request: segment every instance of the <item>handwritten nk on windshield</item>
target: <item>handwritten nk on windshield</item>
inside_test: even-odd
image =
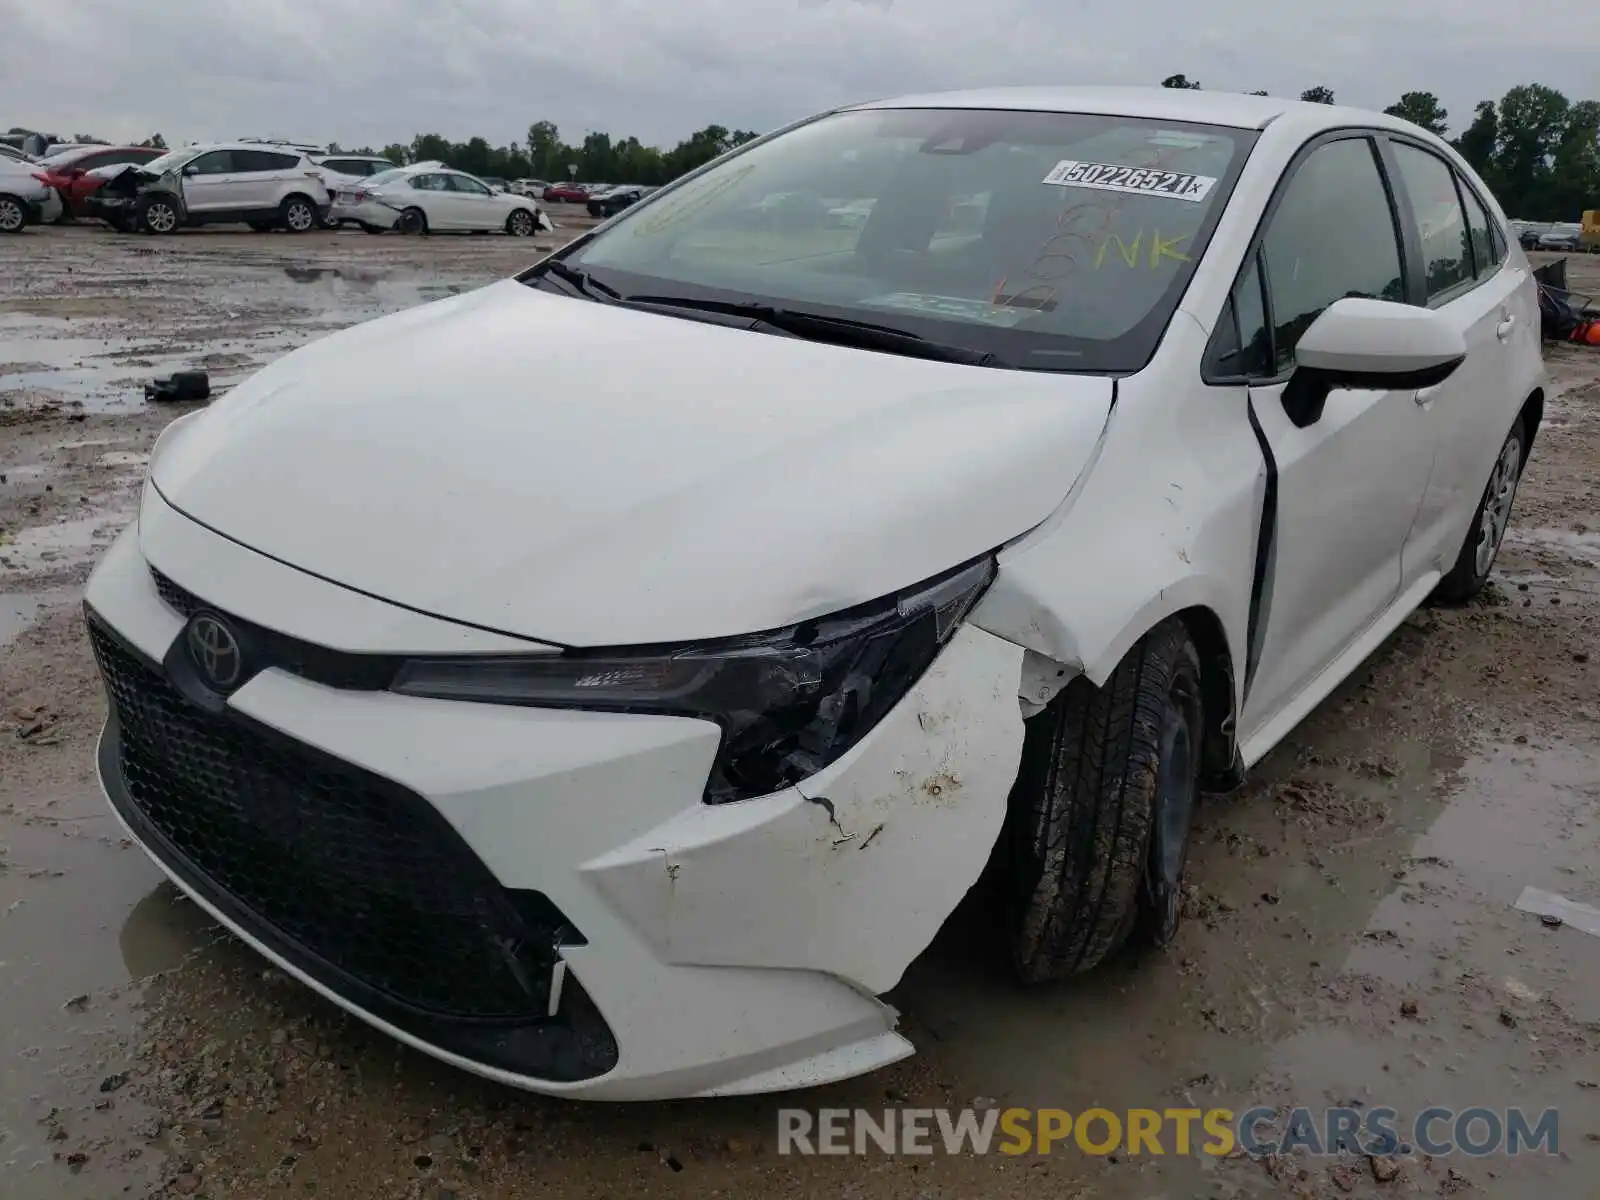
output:
[[[1149,242],[1145,243],[1145,231],[1141,230],[1128,242],[1115,233],[1106,235],[1099,245],[1094,261],[1094,268],[1099,271],[1107,259],[1109,252],[1114,249],[1129,269],[1137,269],[1147,260],[1149,271],[1158,269],[1163,260],[1187,262],[1190,257],[1178,248],[1180,243],[1188,240],[1191,235],[1183,234],[1164,238],[1158,229],[1150,231]],[[1147,246],[1147,254],[1140,253]]]

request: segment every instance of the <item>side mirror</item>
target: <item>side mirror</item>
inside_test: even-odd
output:
[[[1328,394],[1334,389],[1411,390],[1434,386],[1448,378],[1466,358],[1467,348],[1462,334],[1451,321],[1433,310],[1395,302],[1351,297],[1335,301],[1312,322],[1295,347],[1296,370],[1283,391],[1283,403],[1288,417],[1299,428],[1320,420]]]

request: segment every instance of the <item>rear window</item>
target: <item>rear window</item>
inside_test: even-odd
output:
[[[1131,372],[1148,360],[1200,256],[1255,135],[1251,131],[1113,116],[980,110],[906,109],[854,111],[827,116],[731,157],[689,182],[637,204],[568,259],[621,292],[751,300],[866,320],[996,355],[1013,366],[1035,369]]]

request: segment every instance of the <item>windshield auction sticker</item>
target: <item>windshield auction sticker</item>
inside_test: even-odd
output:
[[[1052,169],[1042,182],[1049,185],[1084,188],[1121,193],[1162,196],[1192,202],[1203,201],[1217,181],[1214,177],[1161,170],[1157,168],[1137,168],[1124,165],[1063,160]]]

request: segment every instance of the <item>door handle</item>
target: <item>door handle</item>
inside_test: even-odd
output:
[[[1496,334],[1497,338],[1503,341],[1509,337],[1515,328],[1516,323],[1516,319],[1515,315],[1508,315],[1496,326]]]

